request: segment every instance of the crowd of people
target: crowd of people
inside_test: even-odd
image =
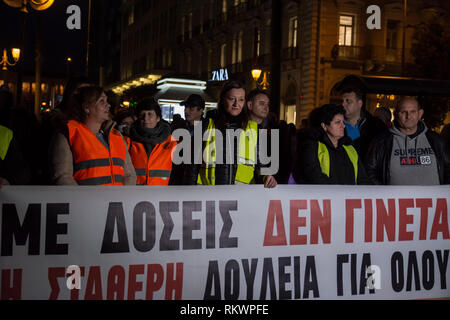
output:
[[[67,84],[62,102],[40,121],[20,107],[13,107],[12,94],[5,85],[0,88],[0,185],[215,185],[260,184],[271,189],[280,184],[398,185],[429,185],[450,184],[450,161],[449,124],[440,135],[428,128],[422,120],[424,111],[415,97],[401,97],[395,109],[393,122],[389,108],[378,108],[373,115],[365,109],[362,92],[356,88],[347,88],[341,92],[341,105],[328,104],[315,108],[298,131],[294,125],[278,119],[270,109],[270,98],[267,92],[257,89],[247,92],[241,82],[232,79],[224,84],[216,109],[205,112],[205,101],[198,94],[191,94],[181,104],[185,109],[184,119],[176,114],[171,123],[163,119],[160,105],[151,97],[141,99],[134,108],[122,108],[113,114],[104,89],[90,83],[85,79],[76,79]],[[269,154],[280,162],[275,174],[264,174],[267,164],[261,161],[259,149],[262,131],[270,137],[278,130],[278,146],[269,145]],[[202,136],[200,149],[194,142],[190,143],[190,161],[174,163],[174,154],[178,152],[181,157],[186,150],[180,150],[184,139],[194,139],[199,132]],[[219,139],[218,131],[225,137],[229,131],[233,132],[231,144],[228,139]],[[182,137],[175,137],[178,129],[185,129],[190,134]]]

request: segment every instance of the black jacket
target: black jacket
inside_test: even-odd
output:
[[[215,185],[234,185],[237,168],[238,145],[237,141],[237,137],[235,137],[234,146],[234,155],[233,164],[226,164],[227,154],[229,154],[229,146],[227,146],[226,136],[223,132],[224,147],[223,145],[223,164],[216,164],[215,169]],[[196,185],[201,165],[192,163],[192,164],[188,165],[185,174],[184,183],[190,185]],[[209,119],[216,120],[217,118],[217,110],[213,110],[207,113],[206,117],[202,123],[202,130],[204,134],[208,127]],[[230,117],[226,124],[227,129],[240,129],[240,124],[236,122],[234,118]],[[255,182],[260,183],[263,181],[259,174],[260,167],[258,164],[255,169]],[[194,152],[201,152],[203,157],[203,147],[202,150],[194,150],[191,157],[194,157]],[[192,147],[194,144],[192,140]]]
[[[15,137],[13,137],[9,145],[5,158],[3,159],[0,158],[0,177],[8,180],[9,184],[14,185],[26,185],[30,183],[31,177],[31,171],[28,163],[24,160],[22,152],[20,147]]]
[[[359,126],[360,133],[360,137],[353,141],[353,145],[357,151],[363,162],[366,161],[370,147],[374,140],[374,138],[388,131],[388,127],[379,119],[373,116],[365,110],[361,110],[361,117],[362,119]]]
[[[390,161],[393,145],[393,135],[391,132],[387,132],[377,138],[369,154],[366,166],[369,179],[375,184],[384,185],[388,185],[390,180]],[[428,129],[425,135],[437,159],[438,172],[440,184],[450,184],[450,152],[447,147],[444,140],[436,133]]]
[[[297,157],[297,164],[294,170],[294,177],[297,183],[306,184],[330,184],[355,185],[355,180],[354,167],[342,145],[351,145],[351,141],[347,136],[339,140],[338,148],[334,147],[327,135],[323,132],[316,129],[305,129],[302,133],[302,137],[299,145]],[[318,156],[318,143],[319,141],[325,144],[328,150],[330,158],[330,168],[329,177],[322,172]],[[360,157],[358,157],[358,168],[357,185],[372,184],[368,178]]]

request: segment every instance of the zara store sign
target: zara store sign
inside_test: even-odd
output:
[[[212,71],[212,76],[210,80],[208,81],[225,81],[229,80],[229,76],[227,68],[224,68],[220,69]]]

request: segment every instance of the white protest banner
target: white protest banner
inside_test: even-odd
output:
[[[449,251],[450,243],[448,212],[450,186],[410,187],[289,185],[268,189],[258,186],[105,187],[53,187],[7,186],[0,189],[1,225],[0,276],[1,299],[180,299],[184,300],[231,299],[421,299],[450,297]]]

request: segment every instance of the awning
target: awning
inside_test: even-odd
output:
[[[365,93],[378,93],[400,95],[410,95],[414,96],[431,95],[450,96],[450,81],[426,79],[405,78],[399,77],[385,77],[365,76],[349,75],[335,85],[334,89],[338,91],[348,87],[356,87],[360,89]]]
[[[163,79],[157,82],[159,91],[152,96],[162,104],[177,104],[187,99],[188,96],[192,94],[198,94],[205,100],[205,104],[207,108],[216,107],[217,105],[216,100],[209,96],[205,91],[206,86],[206,82],[202,81],[191,80],[183,79],[170,79]]]

